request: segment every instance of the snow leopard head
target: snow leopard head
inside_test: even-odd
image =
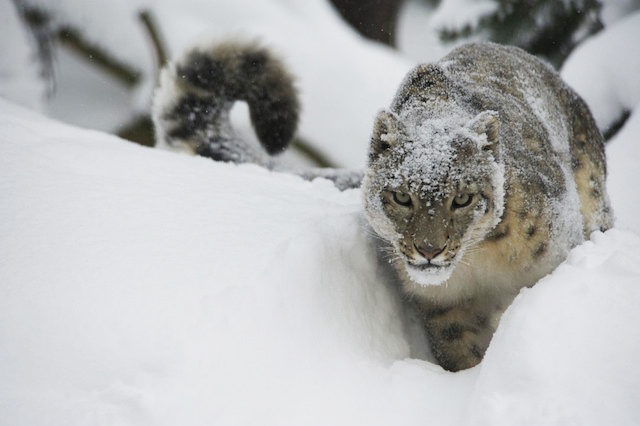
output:
[[[395,253],[395,263],[405,270],[410,279],[421,286],[445,283],[465,253],[478,244],[499,223],[504,207],[504,168],[497,162],[499,125],[496,111],[485,111],[472,118],[425,118],[421,113],[399,115],[383,110],[376,118],[370,149],[368,164],[363,185],[366,214],[370,224],[377,233],[391,244]]]

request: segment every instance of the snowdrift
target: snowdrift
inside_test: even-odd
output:
[[[599,128],[604,131],[621,119],[624,114],[637,110],[640,105],[640,55],[632,53],[637,51],[637,42],[640,37],[640,12],[634,12],[597,34],[586,40],[573,51],[563,66],[561,75],[583,98],[589,106]]]
[[[309,182],[249,165],[237,166],[135,146],[112,136],[62,125],[0,100],[0,420],[7,425],[67,424],[184,425],[324,425],[328,424],[413,425],[639,424],[640,344],[640,239],[632,231],[612,230],[575,249],[568,260],[536,286],[523,292],[507,311],[483,362],[477,368],[452,374],[429,362],[411,358],[420,336],[412,332],[401,301],[379,263],[362,217],[359,191],[337,192],[327,180]]]

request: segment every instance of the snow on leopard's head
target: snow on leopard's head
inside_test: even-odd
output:
[[[418,114],[401,116],[383,110],[376,118],[363,187],[367,220],[375,231],[393,246],[397,264],[401,264],[411,280],[420,285],[436,285],[446,282],[466,251],[481,241],[499,222],[504,209],[504,169],[497,161],[499,125],[496,111],[485,111],[472,118],[452,119],[424,118]]]

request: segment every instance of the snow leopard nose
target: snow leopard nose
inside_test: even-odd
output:
[[[415,248],[425,259],[430,260],[434,259],[435,257],[444,252],[447,246],[447,242],[440,248],[434,248],[430,245],[422,246],[414,243]]]

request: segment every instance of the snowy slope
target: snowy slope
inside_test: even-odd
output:
[[[567,262],[533,289],[525,290],[507,312],[481,366],[454,375],[427,361],[409,358],[420,337],[406,332],[404,309],[376,258],[362,221],[359,191],[339,193],[326,181],[305,182],[295,177],[268,172],[251,165],[237,166],[135,146],[104,134],[68,127],[0,100],[0,420],[7,425],[67,424],[187,425],[324,425],[328,424],[411,425],[638,424],[640,329],[640,239],[632,231],[612,230],[575,249]],[[631,166],[619,156],[617,167]]]

